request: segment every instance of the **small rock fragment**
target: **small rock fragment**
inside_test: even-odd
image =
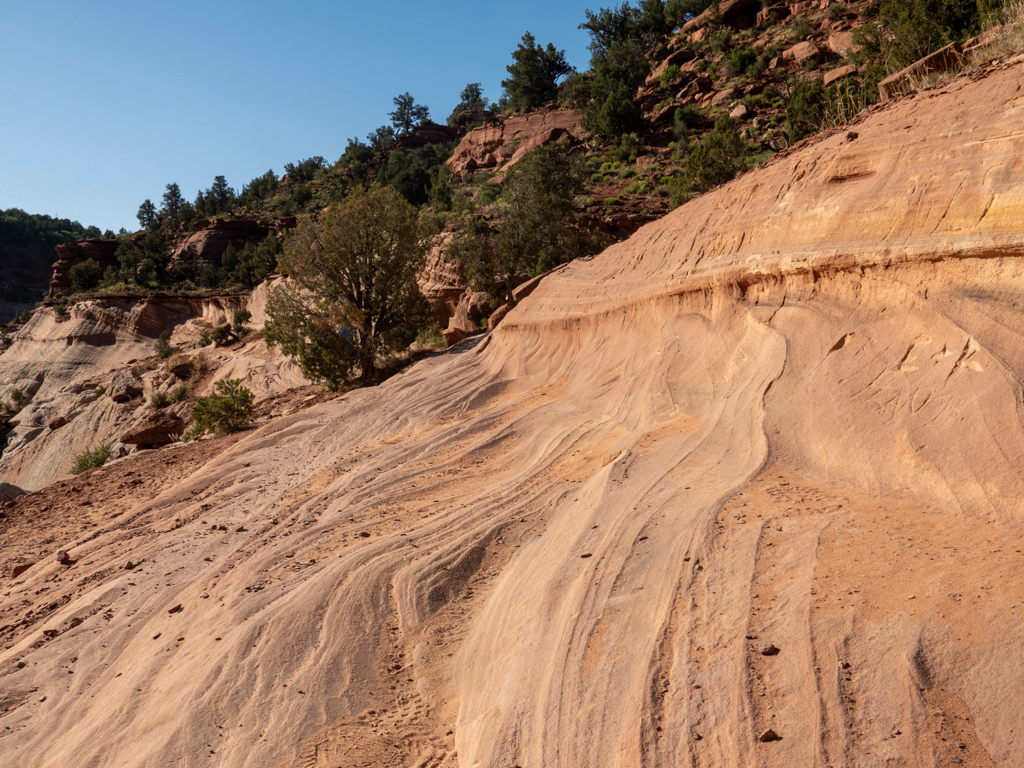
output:
[[[70,556],[66,550],[60,549],[56,554],[56,559],[58,563],[64,564],[70,561]]]
[[[183,608],[182,604],[179,604],[168,610],[168,614],[173,614],[181,612]]]
[[[770,728],[765,730],[759,735],[758,740],[763,743],[775,741],[780,739],[779,735],[772,729]]]
[[[780,649],[772,643],[762,643],[757,646],[758,653],[764,656],[773,656],[780,653]]]
[[[124,570],[133,570],[136,566],[137,565],[130,560],[128,560],[124,566]]]

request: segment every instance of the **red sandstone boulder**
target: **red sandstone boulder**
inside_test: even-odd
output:
[[[878,86],[881,101],[884,102],[898,95],[909,92],[913,88],[915,81],[931,73],[945,71],[957,65],[963,59],[963,48],[960,43],[954,42],[881,81]]]
[[[185,430],[185,423],[183,419],[169,412],[158,410],[149,414],[143,422],[127,432],[120,438],[120,442],[141,447],[158,447],[175,442]]]
[[[120,244],[120,240],[87,238],[74,242],[56,246],[58,261],[53,264],[53,274],[50,285],[49,296],[52,297],[58,293],[70,293],[72,289],[70,274],[71,268],[84,261],[91,259],[98,263],[101,269],[105,271],[108,267],[117,265],[115,254]]]

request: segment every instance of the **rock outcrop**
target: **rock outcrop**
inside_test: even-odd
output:
[[[551,110],[505,119],[497,119],[466,133],[447,164],[451,171],[462,176],[480,170],[506,170],[517,162],[532,148],[564,138],[581,139],[586,135],[581,126],[582,115],[571,110]]]
[[[230,245],[237,250],[244,248],[246,244],[264,239],[272,230],[272,225],[264,220],[216,218],[202,219],[192,223],[192,233],[179,243],[174,252],[174,258],[179,259],[194,257],[206,262],[217,262]]]
[[[53,275],[50,283],[49,296],[52,297],[58,293],[69,294],[73,289],[70,273],[71,268],[84,261],[91,259],[97,262],[102,270],[118,265],[115,254],[122,241],[114,239],[102,239],[86,238],[74,242],[56,246],[58,261],[53,264]]]
[[[176,414],[163,410],[157,410],[146,416],[142,421],[120,437],[120,442],[129,445],[134,445],[140,448],[152,448],[167,445],[176,441],[186,429],[186,421]]]
[[[459,135],[458,129],[431,122],[429,122],[415,127],[399,136],[394,145],[395,149],[405,150],[418,148],[430,144],[446,143],[457,139]]]
[[[47,505],[74,499],[41,539],[31,526],[44,512],[35,494],[15,500],[0,531],[6,563],[31,566],[8,581],[0,598],[0,674],[7,704],[0,715],[5,762],[15,768],[42,766],[321,765],[546,766],[1014,766],[1024,764],[1022,685],[1024,422],[1021,407],[1024,249],[1019,67],[956,80],[927,95],[894,101],[691,202],[592,259],[578,260],[545,279],[489,334],[422,361],[385,382],[269,423],[210,456],[202,443],[127,460],[44,493]],[[132,505],[97,504],[109,482],[122,489]],[[176,473],[146,495],[137,473]],[[74,552],[74,565],[54,561],[58,549]]]

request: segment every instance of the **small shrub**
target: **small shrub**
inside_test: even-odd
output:
[[[68,319],[69,313],[66,304],[62,303],[54,304],[53,308],[58,322],[62,322]]]
[[[634,182],[627,187],[626,192],[630,194],[648,194],[650,191],[650,184],[646,181],[641,180]]]
[[[484,205],[496,202],[501,195],[502,189],[499,184],[489,182],[481,188],[479,198]]]
[[[729,55],[727,62],[727,72],[732,76],[743,74],[758,61],[758,54],[756,50],[752,48],[733,48]]]
[[[720,54],[724,53],[730,48],[732,40],[732,31],[726,28],[722,28],[711,33],[708,38],[708,43],[712,50]]]
[[[609,197],[604,199],[604,205],[616,205],[619,201],[619,197]]]
[[[799,42],[804,40],[811,34],[812,30],[808,21],[803,18],[799,18],[792,26],[790,30],[790,37],[795,42]]]
[[[189,395],[189,387],[185,384],[181,384],[174,387],[168,392],[168,396],[171,403],[179,403],[188,399]]]
[[[210,334],[210,338],[216,347],[224,346],[228,341],[230,337],[230,329],[226,326],[219,326]]]
[[[591,197],[587,197],[584,204],[587,206],[591,206],[595,205],[597,201],[595,198]]]
[[[160,359],[165,359],[171,356],[174,351],[170,344],[171,332],[166,330],[160,334],[160,335],[155,343],[155,349],[156,353]]]
[[[632,163],[641,155],[645,153],[646,149],[639,139],[636,133],[627,133],[622,136],[617,147],[613,150],[618,161],[615,166],[617,169],[623,163]]]
[[[845,4],[837,3],[829,6],[827,10],[827,15],[829,19],[835,21],[840,19],[848,13],[849,9]]]
[[[623,168],[618,175],[622,179],[627,179],[632,177],[636,175],[635,169],[629,168]]]
[[[590,183],[597,184],[604,183],[605,179],[601,173],[593,173],[590,177]]]
[[[101,467],[113,457],[114,453],[111,444],[105,443],[92,450],[87,450],[79,454],[74,458],[71,469],[71,474],[78,475],[90,469]]]
[[[796,83],[786,110],[786,116],[790,126],[790,140],[794,142],[818,132],[823,118],[826,96],[825,90],[821,82],[816,80],[812,82],[803,80]]]
[[[162,390],[154,392],[150,399],[150,404],[152,408],[159,409],[167,406],[170,402],[170,398],[167,392]]]
[[[690,189],[699,192],[705,192],[734,178],[745,166],[748,150],[737,130],[734,121],[727,116],[722,116],[716,122],[713,131],[705,136],[687,159],[686,168],[686,182]]]
[[[199,435],[212,432],[220,436],[250,428],[252,421],[254,396],[250,390],[243,386],[238,378],[216,382],[214,394],[198,400],[192,411],[192,425]]]
[[[248,309],[238,308],[233,312],[233,318],[232,327],[236,333],[241,331],[246,324],[252,319],[252,314]]]
[[[213,341],[212,336],[210,332],[204,330],[201,334],[197,342],[198,347],[202,348],[210,345]]]
[[[26,309],[16,314],[12,321],[12,325],[23,325],[31,319],[32,315],[32,310]]]
[[[101,385],[101,386],[96,387],[93,391],[97,398],[102,397],[105,393],[106,387]]]
[[[72,267],[70,271],[70,277],[75,292],[85,292],[93,290],[100,284],[103,276],[102,270],[99,264],[93,259],[87,259]]]
[[[19,410],[24,406],[28,399],[27,395],[21,390],[16,388],[11,390],[10,395],[11,401],[15,408]]]
[[[440,326],[437,322],[431,322],[419,331],[416,341],[422,349],[443,349],[447,347],[447,343]]]
[[[681,71],[679,65],[672,64],[664,70],[660,76],[660,82],[666,85],[672,83],[675,79],[679,77]]]

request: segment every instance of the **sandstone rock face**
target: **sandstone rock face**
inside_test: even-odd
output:
[[[567,135],[579,140],[586,136],[580,124],[582,115],[570,110],[551,110],[493,122],[475,129],[466,134],[447,163],[452,172],[462,175],[485,169],[507,169],[525,154],[523,145],[537,146],[541,143],[554,141]]]
[[[234,219],[214,218],[209,220],[199,220],[193,224],[193,233],[178,245],[174,253],[175,259],[187,258],[190,253],[206,262],[218,261],[230,244],[238,251],[248,243],[264,239],[271,230],[269,223],[250,219]]]
[[[120,245],[120,240],[110,240],[87,238],[74,242],[56,246],[58,260],[53,266],[54,271],[50,284],[49,296],[52,297],[58,293],[67,294],[71,293],[73,289],[70,273],[71,268],[84,261],[91,259],[97,262],[103,271],[118,264],[114,254]]]
[[[131,378],[131,363],[153,356],[154,341],[163,331],[172,331],[172,343],[177,345],[192,332],[228,321],[234,310],[245,304],[245,297],[212,297],[200,299],[154,297],[141,301],[116,298],[78,302],[71,308],[68,319],[59,323],[51,309],[41,309],[15,334],[14,342],[0,357],[0,398],[9,396],[10,387],[20,388],[30,398],[14,420],[7,447],[0,455],[0,480],[32,491],[67,476],[75,455],[105,442],[114,443],[137,422],[139,412],[148,412],[149,405],[113,402],[119,390],[108,388],[116,376]],[[279,351],[269,351],[260,338],[226,349],[207,348],[189,355],[210,373],[194,386],[193,397],[209,395],[217,377],[239,378],[256,396],[258,402],[307,383],[296,366],[283,358]],[[180,383],[162,364],[136,378],[130,391],[142,394]],[[97,398],[96,388],[108,387],[104,395]],[[48,427],[62,420],[66,423],[56,430]],[[253,296],[266,295],[258,289]]]
[[[175,442],[185,430],[186,424],[182,418],[170,412],[163,410],[157,410],[148,415],[144,420],[120,437],[120,442],[142,448],[163,446]]]
[[[879,90],[880,98],[884,102],[898,95],[908,92],[913,89],[915,83],[930,73],[947,71],[963,59],[963,48],[960,43],[954,42],[879,82]]]
[[[267,424],[153,497],[65,543],[77,560],[67,578],[47,554],[0,595],[1,615],[45,614],[35,625],[4,624],[0,656],[5,691],[32,693],[1,716],[5,759],[12,767],[206,765],[285,766],[368,764],[464,766],[907,766],[1024,764],[1024,744],[1006,735],[1024,730],[1020,542],[1024,529],[1024,431],[1020,408],[1024,193],[1019,184],[1019,71],[1003,70],[977,81],[961,78],[927,97],[893,103],[681,207],[593,259],[576,261],[545,280],[487,336],[416,364],[386,382]],[[763,656],[762,641],[782,650]]]

